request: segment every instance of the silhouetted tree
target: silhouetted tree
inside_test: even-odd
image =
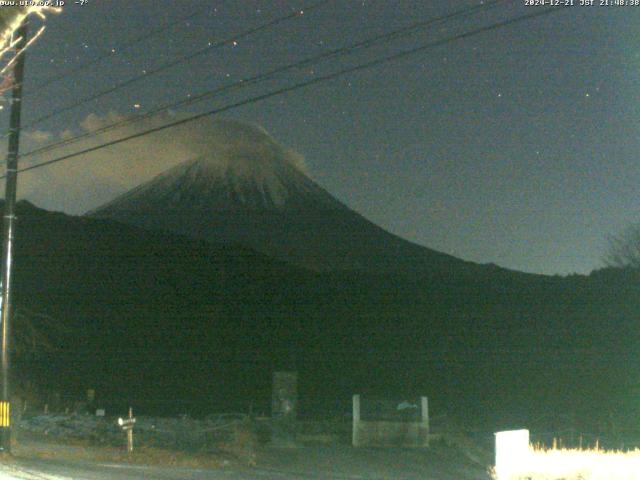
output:
[[[610,267],[640,269],[640,223],[631,225],[618,234],[609,237],[608,240],[609,245],[606,253],[604,259],[605,264]]]

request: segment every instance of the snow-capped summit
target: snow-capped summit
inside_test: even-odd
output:
[[[176,166],[88,214],[95,217],[108,218],[149,229],[168,231],[211,242],[240,244],[276,258],[317,270],[347,269],[380,271],[413,269],[441,271],[455,265],[468,267],[469,263],[408,242],[381,229],[344,205],[303,173],[299,155],[279,144],[262,128],[234,121],[220,121],[212,124],[205,137],[200,138],[202,145],[193,145],[198,157]]]
[[[161,204],[165,210],[207,213],[242,210],[342,209],[346,208],[300,171],[301,158],[298,154],[281,146],[261,128],[234,121],[214,122],[205,142],[209,149],[200,147],[196,150],[209,150],[200,156],[180,164],[93,212],[102,216],[109,212],[126,211],[130,214],[153,214],[154,209]]]

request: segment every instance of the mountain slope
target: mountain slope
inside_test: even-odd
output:
[[[23,203],[18,210],[15,268],[16,307],[46,314],[69,327],[71,334],[60,341],[58,353],[40,352],[30,361],[21,360],[21,372],[72,398],[93,387],[108,405],[123,409],[132,404],[137,411],[188,412],[245,411],[251,401],[258,411],[268,411],[272,371],[292,368],[300,373],[300,403],[305,412],[340,413],[355,391],[390,398],[428,394],[434,412],[458,412],[475,422],[492,420],[491,429],[525,424],[549,412],[549,404],[560,414],[571,412],[590,421],[609,417],[608,407],[637,418],[637,376],[627,365],[637,363],[639,291],[637,276],[629,279],[612,276],[563,278],[515,275],[438,279],[422,273],[373,275],[363,271],[308,272],[239,247],[221,246],[161,232],[153,232],[112,221],[50,213]]]
[[[387,232],[342,204],[304,174],[296,165],[296,154],[279,145],[265,132],[259,128],[231,121],[213,123],[212,134],[216,139],[209,150],[197,158],[179,165],[88,214],[94,217],[108,218],[153,230],[162,230],[186,235],[195,239],[243,245],[273,257],[316,270],[348,270],[395,271],[416,270],[452,274],[463,271],[476,271],[478,266],[409,242]]]

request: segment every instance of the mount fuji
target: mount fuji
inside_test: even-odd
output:
[[[300,158],[296,153],[280,145],[262,128],[234,121],[226,120],[212,123],[206,142],[207,147],[197,157],[180,164],[87,214],[94,217],[105,218],[147,229],[167,231],[210,242],[241,245],[278,259],[314,270],[413,271],[417,270],[434,273],[465,272],[489,269],[409,242],[386,231],[347,207],[312,180],[299,168]]]

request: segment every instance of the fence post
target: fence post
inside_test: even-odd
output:
[[[428,397],[424,396],[421,399],[421,414],[422,426],[425,431],[425,446],[429,446],[429,439],[430,431],[429,418]]]
[[[352,429],[352,445],[357,448],[360,444],[359,431],[360,433],[360,395],[355,394],[357,395],[353,395],[353,411],[352,418],[353,416]]]

